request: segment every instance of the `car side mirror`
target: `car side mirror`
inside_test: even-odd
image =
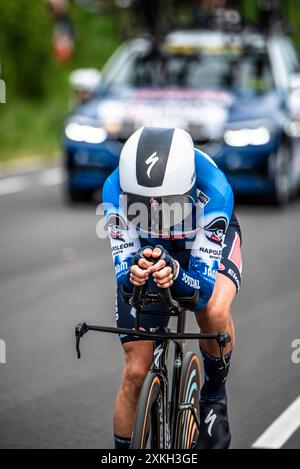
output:
[[[295,74],[290,78],[289,87],[289,97],[288,101],[289,103],[289,107],[292,113],[293,118],[297,118],[298,119],[300,115],[300,74]]]
[[[289,85],[290,87],[290,91],[293,92],[300,92],[300,73],[298,74],[294,74],[290,79]]]
[[[77,69],[72,72],[69,77],[69,83],[72,90],[75,94],[77,98],[80,102],[84,102],[88,100],[94,92],[101,82],[101,72],[96,69],[92,68],[86,68],[88,69],[81,68],[83,69]]]

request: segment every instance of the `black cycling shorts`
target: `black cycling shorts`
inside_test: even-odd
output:
[[[241,284],[242,261],[241,252],[241,232],[240,227],[235,215],[233,215],[226,233],[220,266],[219,273],[228,277],[234,284],[238,292]],[[151,314],[141,314],[140,326],[142,330],[153,331],[159,327],[167,327],[170,316],[163,300],[157,305],[149,305],[145,307],[144,311]],[[117,290],[116,315],[117,327],[133,329],[135,324],[134,320],[136,312],[134,307],[130,306],[123,296],[119,288]],[[120,337],[121,342],[124,343],[143,339],[125,335]],[[150,291],[156,291],[160,290],[150,278],[149,283]],[[166,314],[155,315],[155,311]]]
[[[225,236],[223,248],[222,253],[222,257],[220,265],[218,272],[228,277],[234,284],[238,292],[241,285],[242,264],[242,260],[241,249],[242,239],[240,227],[235,215],[233,215],[227,231]]]

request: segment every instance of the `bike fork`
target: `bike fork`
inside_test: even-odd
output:
[[[191,412],[196,423],[199,432],[200,430],[200,421],[198,416],[193,405],[194,404],[188,403],[181,403],[183,404],[179,404],[179,413],[187,412]]]
[[[161,381],[163,388],[163,394],[164,398],[162,404],[163,409],[162,416],[162,428],[161,443],[161,447],[164,449],[169,449],[170,447],[170,425],[169,418],[168,397],[168,392],[169,392],[167,379],[163,376],[161,376]]]

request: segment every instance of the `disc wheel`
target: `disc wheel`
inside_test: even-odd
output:
[[[182,368],[182,376],[180,390],[180,404],[190,404],[194,409],[199,420],[200,417],[199,406],[201,383],[201,369],[198,354],[189,351],[184,358]],[[195,418],[190,410],[186,410],[179,413],[177,423],[177,436],[176,449],[191,449],[198,438],[198,429]]]
[[[159,376],[157,374],[149,373],[146,378],[141,391],[137,407],[135,422],[131,443],[131,449],[164,449],[164,397]]]

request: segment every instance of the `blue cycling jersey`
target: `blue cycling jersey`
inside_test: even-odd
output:
[[[141,236],[135,227],[127,221],[121,207],[119,196],[121,192],[119,178],[119,172],[117,168],[105,182],[102,193],[104,210],[107,220],[116,277],[118,287],[122,284],[128,289],[132,288],[129,279],[129,271],[132,259],[135,254],[142,246],[149,245],[154,246],[160,244],[179,262],[179,268],[172,289],[175,296],[191,296],[196,288],[200,293],[200,302],[195,309],[201,309],[206,305],[212,293],[216,277],[220,264],[225,234],[233,213],[234,203],[233,192],[224,174],[216,165],[210,157],[201,151],[195,148],[196,183],[197,187],[197,206],[203,215],[197,222],[196,230],[188,238],[180,239],[160,239]],[[114,222],[110,223],[113,218]]]

